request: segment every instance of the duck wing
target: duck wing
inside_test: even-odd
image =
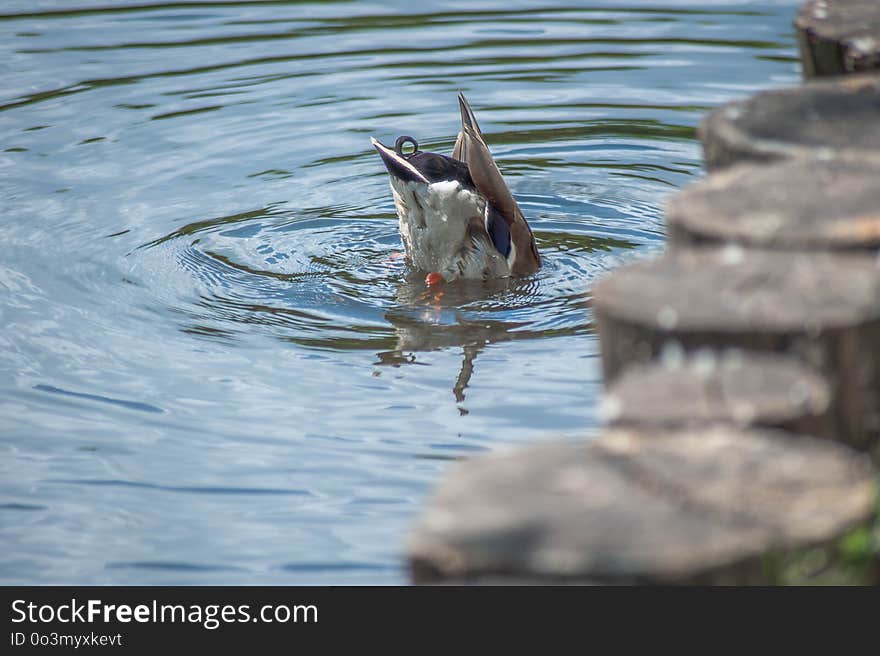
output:
[[[453,149],[452,157],[461,161],[467,162],[467,143],[464,137],[465,126],[469,128],[483,141],[483,136],[472,110],[463,94],[459,93],[458,98],[460,106],[462,129],[459,133]]]
[[[490,205],[486,214],[487,230],[489,230],[490,220],[499,217],[507,224],[512,259],[510,263],[511,273],[515,275],[524,275],[535,272],[542,265],[532,232],[512,194],[505,182],[485,142],[472,110],[463,94],[459,94],[462,128],[453,151],[453,157],[464,162],[467,166],[476,189],[487,198]],[[498,225],[489,234],[498,233]]]

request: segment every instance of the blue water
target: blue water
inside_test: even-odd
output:
[[[703,114],[723,101],[799,80],[791,22],[797,2],[594,1],[567,5],[536,2],[198,2],[5,0],[0,12],[0,584],[142,584],[390,584],[406,582],[403,554],[409,525],[451,461],[486,449],[561,437],[586,438],[597,427],[598,351],[586,293],[592,280],[614,266],[663,247],[663,199],[702,172],[694,128]],[[535,233],[546,264],[535,277],[510,282],[452,286],[440,297],[405,270],[387,176],[368,139],[412,134],[426,150],[450,151],[458,129],[457,91],[467,94],[494,154]]]

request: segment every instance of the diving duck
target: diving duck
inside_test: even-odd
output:
[[[458,279],[488,279],[532,274],[541,267],[541,259],[531,230],[492,157],[466,98],[459,93],[461,127],[451,156],[421,151],[417,141],[411,136],[399,136],[393,149],[372,138],[371,142],[381,157],[390,175],[390,184],[399,220],[400,231],[409,263],[418,270],[428,272],[426,282],[430,285]]]

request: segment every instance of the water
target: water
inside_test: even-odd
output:
[[[613,266],[663,247],[663,197],[701,173],[694,127],[704,112],[723,101],[799,79],[791,23],[796,2],[598,1],[568,6],[510,1],[392,3],[198,2],[6,0],[0,8],[0,571],[0,584],[405,583],[402,555],[408,527],[431,488],[453,459],[505,445],[588,435],[597,427],[598,353],[586,292],[591,281]],[[438,297],[405,270],[386,173],[368,140],[411,134],[428,150],[450,151],[458,129],[457,91],[468,95],[488,141],[536,234],[546,265],[537,276],[512,282],[454,286]]]

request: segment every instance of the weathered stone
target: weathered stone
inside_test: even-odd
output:
[[[408,545],[412,577],[417,583],[499,581],[621,583],[772,583],[777,574],[765,567],[769,557],[802,555],[806,550],[829,548],[848,530],[870,521],[876,494],[871,471],[863,457],[833,442],[775,431],[742,430],[719,426],[679,431],[609,430],[590,443],[553,443],[475,457],[455,466],[432,496]]]
[[[880,3],[876,0],[809,0],[803,4],[795,21],[805,77],[845,74],[860,71],[880,70]]]
[[[844,254],[759,251],[730,246],[722,248],[686,250],[619,268],[593,286],[593,306],[600,339],[605,380],[611,384],[629,365],[680,358],[684,354],[702,350],[721,351],[731,348],[774,352],[794,357],[819,372],[830,384],[832,433],[857,448],[870,449],[880,441],[880,263],[876,257]]]
[[[741,101],[730,102],[711,112],[700,124],[698,132],[703,144],[704,159],[707,169],[715,170],[740,162],[767,162],[797,156],[818,157],[833,157],[880,162],[880,75],[854,75],[828,81],[812,82],[797,87],[762,92]]]
[[[779,428],[806,434],[834,437],[834,427],[830,415],[831,394],[828,383],[812,369],[791,359],[772,354],[734,350],[721,353],[706,350],[696,355],[628,367],[608,388],[602,404],[604,418],[614,426],[636,428],[680,428],[711,423],[727,423],[743,427],[756,426]]]
[[[699,246],[709,244],[738,243],[750,247],[795,250],[852,250],[877,251],[880,247],[880,164],[812,158],[797,158],[768,165],[742,164],[725,169],[691,185],[668,201],[666,210],[667,234],[670,248]]]

